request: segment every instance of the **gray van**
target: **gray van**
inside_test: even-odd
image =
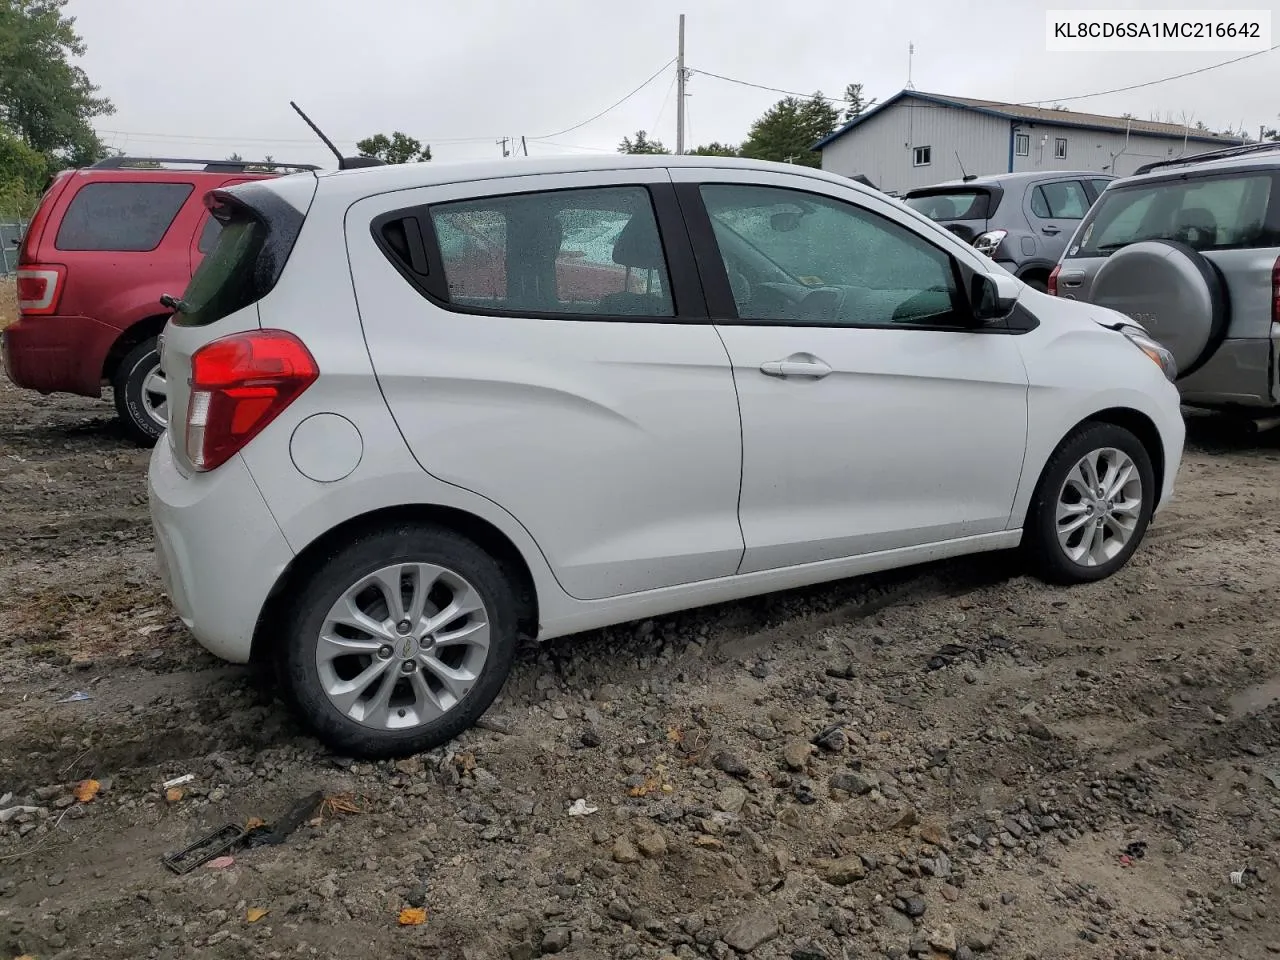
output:
[[[1079,225],[1050,281],[1050,293],[1115,309],[1133,318],[1172,353],[1179,369],[1177,384],[1187,406],[1239,412],[1256,419],[1280,411],[1280,143],[1261,143],[1141,166],[1134,176],[1113,182]]]
[[[1045,292],[1049,275],[1065,248],[1068,239],[1112,177],[1089,171],[1039,171],[966,178],[906,192],[903,202],[958,235],[1034,288]]]

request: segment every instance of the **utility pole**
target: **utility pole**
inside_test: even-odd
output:
[[[676,155],[684,155],[685,119],[685,85],[686,81],[685,64],[685,14],[680,14],[679,19],[678,52],[677,59],[677,122]]]

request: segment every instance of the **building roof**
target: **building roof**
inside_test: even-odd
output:
[[[922,101],[931,108],[956,109],[1027,123],[1040,123],[1110,132],[1130,132],[1143,135],[1216,144],[1224,146],[1241,144],[1241,139],[1187,128],[1183,125],[1000,102],[942,95],[911,90],[903,90],[840,127],[814,145],[811,149],[820,150],[879,112],[906,98]]]

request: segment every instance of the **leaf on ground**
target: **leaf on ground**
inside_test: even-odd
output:
[[[254,907],[247,910],[246,921],[251,924],[259,921],[268,915],[269,909]]]
[[[667,735],[667,740],[671,743],[679,743],[683,742],[684,734],[680,728],[676,727],[668,728]]]
[[[424,908],[406,907],[401,910],[398,919],[399,925],[404,926],[416,926],[424,924],[426,920],[426,912]]]
[[[245,830],[253,830],[266,825],[265,821],[258,817],[251,817],[246,821]]]
[[[76,800],[82,803],[87,803],[93,800],[99,792],[101,786],[99,781],[95,779],[87,779],[78,783],[74,790],[74,795]]]
[[[176,803],[182,800],[184,796],[184,792],[179,788],[176,787],[170,788],[165,792],[165,801],[171,804]]]
[[[321,815],[330,815],[338,813],[357,814],[364,812],[356,804],[353,797],[348,794],[342,794],[325,797],[321,806]]]
[[[211,860],[205,865],[207,869],[226,869],[234,865],[234,858],[230,856],[222,856]]]

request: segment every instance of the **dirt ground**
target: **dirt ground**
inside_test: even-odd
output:
[[[123,441],[106,402],[32,396],[3,383],[0,392],[0,784],[4,822],[0,823],[0,958],[250,957],[525,958],[556,953],[582,958],[975,958],[1276,957],[1280,944],[1280,437],[1235,438],[1207,421],[1195,421],[1175,497],[1128,568],[1102,585],[1052,589],[1021,575],[1015,558],[969,560],[776,596],[566,639],[525,652],[489,723],[442,750],[394,764],[350,763],[305,736],[261,675],[204,656],[172,614],[153,571],[143,483],[146,455]],[[237,851],[232,865],[174,876],[160,859],[224,824],[274,819],[315,789],[333,800],[282,845]],[[195,778],[168,799],[159,784],[185,773]],[[425,923],[401,925],[404,908],[425,908]],[[73,791],[89,777],[99,792],[82,803]]]

